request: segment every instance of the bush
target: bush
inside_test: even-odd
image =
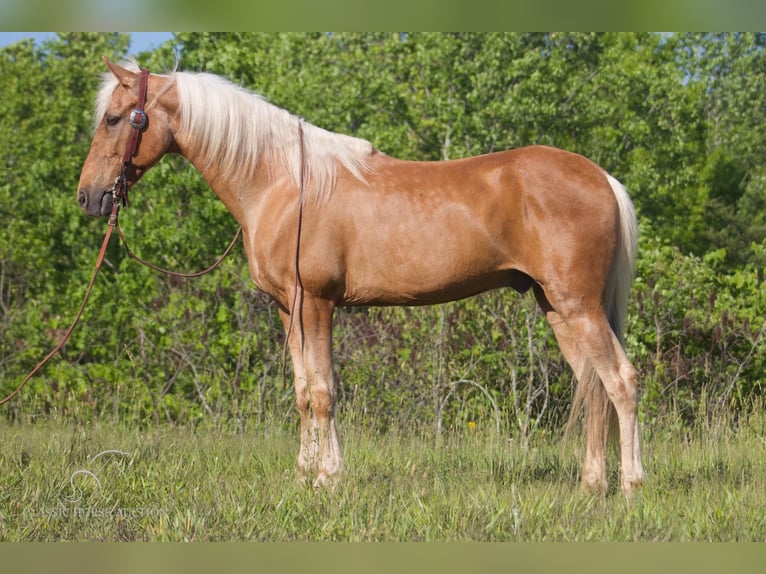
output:
[[[588,154],[625,181],[643,218],[637,277],[629,317],[627,349],[642,377],[641,413],[646,423],[669,415],[685,424],[737,421],[737,412],[761,402],[766,361],[763,338],[766,299],[762,216],[751,216],[763,202],[762,156],[762,77],[737,71],[762,68],[764,35],[534,34],[286,35],[188,33],[144,58],[152,70],[170,66],[179,48],[184,67],[224,73],[325,128],[370,138],[387,153],[415,159],[453,157],[543,141]],[[240,248],[213,275],[197,280],[172,280],[136,265],[114,240],[82,322],[62,352],[6,411],[8,417],[25,419],[56,410],[84,420],[108,416],[141,425],[171,424],[256,425],[271,417],[295,421],[291,383],[282,379],[283,332],[273,304],[252,286]],[[128,38],[118,34],[67,34],[41,48],[25,42],[0,51],[0,147],[0,394],[8,393],[60,337],[81,300],[105,223],[82,217],[72,194],[90,141],[92,104],[102,66],[99,55],[123,58]],[[374,429],[417,425],[437,432],[481,424],[525,439],[539,429],[559,429],[569,409],[573,377],[532,297],[499,290],[436,308],[340,309],[336,322],[336,367],[341,409],[364,414],[364,424]],[[217,257],[237,227],[232,218],[183,159],[164,158],[132,193],[132,207],[120,219],[135,252],[175,270],[201,268]],[[729,213],[726,230],[712,230],[710,218]]]

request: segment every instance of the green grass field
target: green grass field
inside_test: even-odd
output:
[[[629,500],[616,491],[604,497],[578,493],[578,441],[563,449],[560,438],[535,436],[526,449],[478,425],[435,440],[431,432],[411,428],[377,435],[352,422],[340,423],[347,467],[345,482],[334,492],[317,492],[294,481],[297,434],[287,423],[245,432],[169,426],[140,430],[100,422],[82,426],[60,420],[21,424],[0,423],[0,541],[104,540],[109,541],[217,540],[316,541],[766,541],[766,421],[762,414],[740,422],[737,431],[686,433],[670,430],[644,431],[644,455],[649,483]]]

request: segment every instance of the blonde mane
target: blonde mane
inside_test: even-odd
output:
[[[175,84],[179,98],[180,129],[199,146],[202,152],[223,171],[245,170],[251,176],[257,168],[271,166],[273,162],[287,171],[298,185],[301,180],[301,165],[304,170],[304,186],[307,196],[320,201],[331,193],[341,166],[364,182],[364,172],[369,172],[368,158],[376,151],[370,142],[319,128],[272,104],[259,95],[238,86],[219,76],[206,73],[173,72],[167,77]],[[118,80],[110,73],[106,73],[96,103],[95,121],[97,126],[105,114]],[[138,72],[139,68],[133,60],[123,64],[128,69]],[[301,154],[300,133],[301,128],[303,132],[303,154]],[[147,105],[148,113],[153,102]]]
[[[235,85],[223,78],[210,74],[177,72],[174,76],[179,97],[181,130],[197,143],[210,160],[218,163],[223,171],[246,170],[252,173],[258,167],[271,165],[272,161],[285,168],[297,184],[301,182],[301,165],[304,169],[304,187],[308,195],[320,200],[330,194],[341,165],[362,181],[367,162],[374,149],[370,142],[330,132],[312,125],[267,101],[258,95]],[[303,158],[301,152],[300,129],[303,133]]]

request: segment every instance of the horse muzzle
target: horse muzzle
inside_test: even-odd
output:
[[[95,217],[101,216],[105,217],[110,215],[113,207],[114,198],[112,189],[100,190],[93,193],[83,189],[79,189],[77,198],[79,205],[87,215]]]

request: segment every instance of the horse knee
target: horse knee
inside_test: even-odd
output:
[[[317,418],[323,419],[331,417],[334,415],[336,395],[332,389],[324,388],[313,388],[311,394],[311,407],[314,414]]]

